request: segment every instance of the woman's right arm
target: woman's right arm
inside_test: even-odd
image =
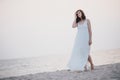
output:
[[[76,19],[73,21],[72,28],[76,28],[77,26]]]

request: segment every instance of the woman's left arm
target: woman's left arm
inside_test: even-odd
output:
[[[87,19],[88,28],[89,36],[89,45],[93,44],[92,43],[92,33],[91,24],[89,19]]]

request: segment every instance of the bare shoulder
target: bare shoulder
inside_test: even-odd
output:
[[[87,18],[86,21],[87,19],[87,23],[90,23],[90,19]]]
[[[90,29],[91,27],[90,19],[85,19],[87,20],[87,24]]]

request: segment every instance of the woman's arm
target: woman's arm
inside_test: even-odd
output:
[[[72,28],[76,28],[77,26],[76,19],[73,21]]]
[[[77,26],[76,19],[77,17],[75,12],[74,16],[74,20],[72,26],[72,28],[76,28]]]
[[[92,33],[91,24],[89,19],[87,19],[88,24],[87,22],[88,26],[89,38],[89,45],[93,44],[92,43]]]

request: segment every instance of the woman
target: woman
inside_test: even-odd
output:
[[[69,70],[76,71],[83,71],[87,69],[87,61],[89,61],[91,65],[91,70],[95,69],[94,68],[94,66],[92,60],[92,59],[89,53],[90,53],[90,47],[92,43],[92,33],[90,21],[89,19],[86,19],[86,17],[83,11],[79,9],[79,11],[78,9],[75,13],[75,20],[73,21],[72,28],[77,28],[77,35],[76,35],[74,44],[71,57],[70,58],[69,63],[67,65],[69,68]]]

